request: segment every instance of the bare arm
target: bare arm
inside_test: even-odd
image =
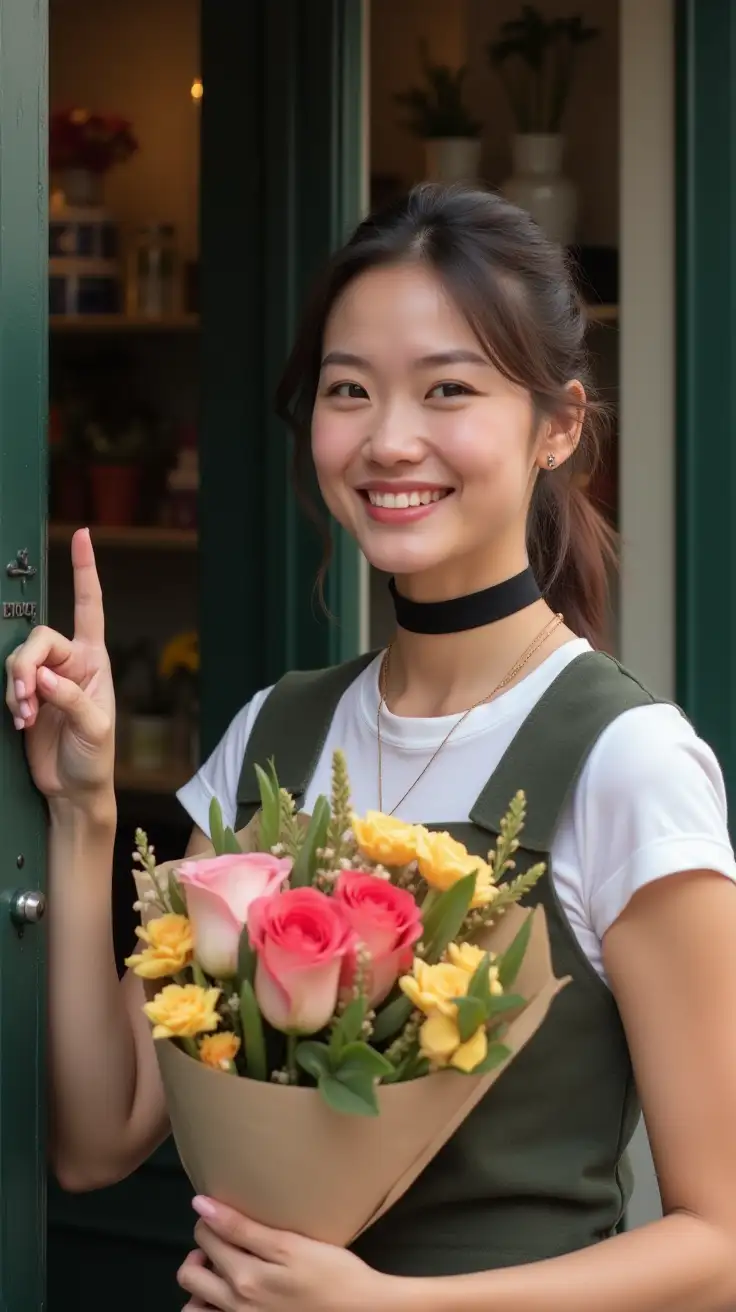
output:
[[[49,1050],[51,1098],[50,1152],[52,1168],[64,1189],[87,1190],[110,1185],[134,1171],[168,1135],[168,1119],[149,1023],[141,1011],[144,999],[141,981],[129,971],[119,983],[113,951],[111,903],[111,877],[115,815],[113,802],[92,814],[65,807],[53,808],[50,839]],[[205,850],[208,839],[196,826],[186,849],[189,856]]]

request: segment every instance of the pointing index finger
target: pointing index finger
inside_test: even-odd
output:
[[[93,645],[104,645],[104,614],[101,588],[89,530],[84,528],[73,535],[71,548],[74,582],[74,636]]]

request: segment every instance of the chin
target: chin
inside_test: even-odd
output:
[[[364,541],[359,541],[359,546],[371,566],[386,574],[405,577],[437,569],[447,562],[448,553],[439,551],[436,545],[402,544],[395,542]]]

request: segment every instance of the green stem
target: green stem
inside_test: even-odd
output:
[[[198,1061],[200,1060],[200,1056],[198,1046],[195,1039],[190,1037],[182,1037],[180,1041],[184,1050],[189,1056]]]

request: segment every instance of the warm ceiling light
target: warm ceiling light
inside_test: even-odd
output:
[[[194,79],[190,90],[191,98],[195,101],[201,100],[203,96],[203,84],[200,77]]]

